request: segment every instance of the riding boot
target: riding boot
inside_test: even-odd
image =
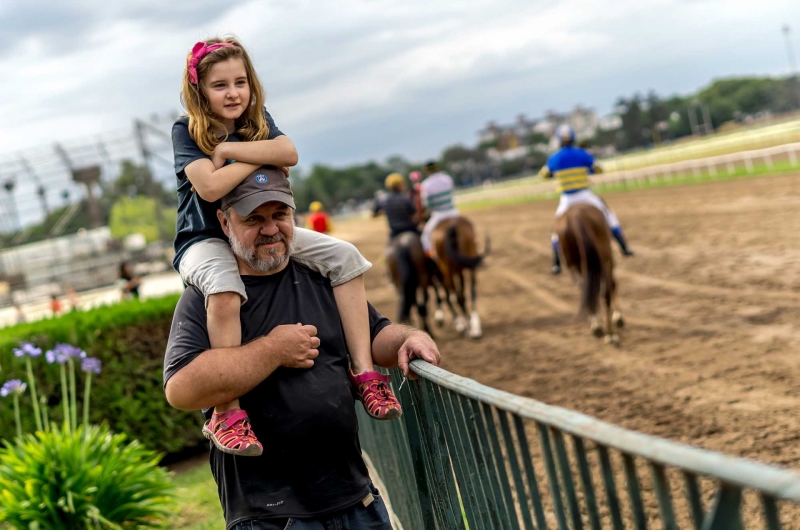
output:
[[[634,253],[628,248],[626,240],[624,236],[620,227],[618,227],[611,230],[614,237],[618,243],[624,256],[634,256]]]
[[[559,275],[561,272],[561,265],[558,244],[557,242],[553,242],[552,246],[553,250],[553,265],[551,271],[551,275]]]

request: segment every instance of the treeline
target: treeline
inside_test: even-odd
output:
[[[389,174],[397,172],[407,177],[411,171],[422,171],[423,162],[412,162],[396,155],[388,158],[384,163],[374,161],[338,168],[322,164],[315,164],[307,173],[295,168],[290,175],[298,211],[305,212],[312,201],[320,201],[330,210],[347,209],[374,198],[377,191],[384,189],[384,180]],[[437,160],[441,168],[449,173],[458,187],[470,187],[490,179],[496,179],[513,176],[540,167],[546,161],[547,155],[534,149],[527,156],[512,160],[504,160],[498,163],[490,160],[485,150],[479,147],[471,148],[456,144],[444,150]]]
[[[619,98],[616,103],[616,111],[623,123],[620,129],[609,131],[598,130],[597,136],[590,142],[594,145],[613,145],[620,151],[653,145],[662,142],[696,134],[700,135],[734,124],[748,122],[768,114],[778,114],[797,110],[800,106],[800,82],[797,77],[771,78],[748,77],[717,80],[695,93],[685,96],[662,97],[652,91],[646,95],[636,94],[632,96]]]

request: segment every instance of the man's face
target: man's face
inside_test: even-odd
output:
[[[231,207],[225,212],[218,210],[218,217],[224,232],[229,237],[232,249],[237,258],[256,272],[261,273],[277,272],[284,268],[291,254],[294,237],[294,217],[292,208],[281,202],[274,201],[263,204],[246,217],[241,216]]]

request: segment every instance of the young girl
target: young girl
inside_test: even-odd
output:
[[[172,134],[179,199],[174,265],[186,284],[198,287],[206,297],[208,334],[211,348],[235,347],[241,343],[240,305],[248,301],[234,255],[217,220],[219,201],[248,175],[263,165],[277,166],[288,174],[287,167],[296,165],[298,159],[294,144],[277,127],[264,106],[264,91],[244,47],[234,38],[214,39],[196,43],[187,59],[181,95],[187,114],[174,124]],[[376,419],[392,419],[400,416],[401,408],[388,386],[385,376],[375,371],[372,363],[369,323],[363,274],[371,265],[350,243],[296,227],[296,249],[292,258],[330,278],[342,323],[351,360],[351,378],[368,413]],[[203,426],[203,433],[221,451],[238,456],[259,456],[263,448],[250,429],[248,417],[236,401],[216,405],[212,418]]]

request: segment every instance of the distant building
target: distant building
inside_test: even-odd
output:
[[[601,130],[606,131],[612,131],[620,129],[622,126],[622,118],[617,114],[610,114],[601,118],[598,123]]]
[[[568,124],[574,129],[578,140],[586,140],[594,138],[599,122],[594,111],[578,105],[570,113],[559,113],[555,111],[548,111],[542,119],[530,119],[524,114],[519,114],[515,122],[507,125],[499,125],[491,120],[478,134],[480,143],[486,146],[490,145],[495,148],[488,153],[490,157],[497,159],[501,158],[506,160],[526,152],[530,142],[529,138],[534,134],[542,135],[550,139],[546,149],[553,151],[558,147],[558,140],[552,137],[559,125]]]
[[[502,129],[494,121],[490,121],[485,128],[478,132],[479,140],[480,144],[486,144],[497,143],[501,135]]]

